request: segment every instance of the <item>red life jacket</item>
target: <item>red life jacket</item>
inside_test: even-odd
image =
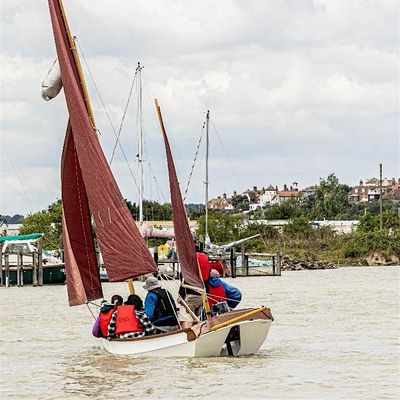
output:
[[[207,254],[201,253],[196,253],[197,258],[201,273],[201,278],[202,276],[203,281],[207,281],[209,279],[210,271],[210,265]]]
[[[219,303],[217,302],[221,301],[226,300],[227,296],[223,285],[222,282],[220,285],[216,287],[212,287],[211,285],[208,285],[208,294],[212,296],[213,297],[208,297],[208,301],[211,308],[213,304]]]
[[[108,311],[100,313],[100,329],[103,337],[107,337],[108,333],[108,327],[112,317],[112,315],[115,310],[114,308],[113,308]]]
[[[132,305],[126,305],[122,306],[117,306],[116,331],[117,336],[124,333],[133,332],[144,332],[144,327],[140,323],[138,319],[135,314],[135,307]]]

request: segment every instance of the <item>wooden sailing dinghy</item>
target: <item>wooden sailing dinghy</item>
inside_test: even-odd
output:
[[[156,272],[157,268],[133,220],[104,155],[97,137],[92,113],[73,36],[71,36],[61,0],[49,0],[50,13],[61,75],[69,116],[62,157],[61,173],[63,212],[63,238],[68,298],[70,306],[80,305],[103,297],[95,250],[93,229],[100,248],[110,281],[122,281],[146,274]],[[251,354],[258,351],[267,336],[273,318],[268,308],[238,310],[219,315],[198,323],[194,327],[142,338],[103,340],[105,349],[111,353],[153,356],[213,356]],[[200,275],[192,236],[188,225],[168,140],[159,107],[157,107],[166,149],[176,239],[182,273],[186,283],[196,288],[204,294],[204,285]]]

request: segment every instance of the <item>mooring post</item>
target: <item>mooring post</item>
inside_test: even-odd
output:
[[[4,255],[5,267],[5,286],[8,287],[9,287],[10,281],[9,261],[9,254],[7,251]]]
[[[32,255],[33,268],[32,271],[32,282],[33,286],[37,286],[38,282],[38,278],[37,273],[38,273],[37,269],[38,255],[37,249],[35,249]]]
[[[242,269],[241,267],[242,271],[242,276],[245,276],[245,247],[244,242],[241,246],[241,259]]]
[[[234,247],[232,248],[231,249],[230,255],[231,271],[231,276],[232,278],[236,278],[236,251]]]
[[[42,259],[43,255],[42,250],[42,239],[39,239],[38,242],[38,284],[39,286],[43,286],[43,264]]]
[[[24,275],[23,277],[24,271],[23,256],[23,252],[21,248],[20,253],[20,267],[21,265],[20,272],[20,286],[24,287]]]
[[[277,260],[277,275],[280,276],[281,276],[281,256],[279,251],[278,251],[276,256]]]
[[[18,250],[17,253],[17,259],[16,276],[16,282],[17,286],[20,286],[20,254],[21,250]]]
[[[155,260],[156,265],[158,265],[158,260],[159,258],[157,248],[155,245],[153,255],[154,262]]]
[[[272,266],[273,270],[272,273],[273,271],[273,276],[276,276],[276,259],[277,255],[273,255],[272,258]]]

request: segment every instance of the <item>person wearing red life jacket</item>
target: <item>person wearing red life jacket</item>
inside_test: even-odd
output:
[[[211,308],[215,304],[221,301],[226,301],[230,308],[234,308],[238,305],[241,300],[242,296],[240,291],[236,288],[221,280],[219,272],[215,269],[211,269],[209,278],[206,284],[206,288],[208,295],[208,301]]]
[[[118,304],[122,304],[124,299],[119,295],[113,295],[111,299],[111,303],[107,303],[107,302],[103,300],[99,315],[96,320],[93,326],[92,331],[93,336],[100,338],[101,337],[107,337],[108,326],[110,322],[113,313]]]
[[[143,310],[143,303],[139,296],[131,294],[123,305],[118,306],[116,310],[113,312],[110,323],[108,327],[108,331],[107,338],[137,338],[156,333],[156,329],[149,319],[145,312]]]

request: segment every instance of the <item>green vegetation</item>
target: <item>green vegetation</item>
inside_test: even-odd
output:
[[[165,203],[161,204],[155,201],[143,200],[143,212],[144,220],[155,221],[172,220],[172,209],[170,203]],[[126,203],[132,215],[135,220],[139,220],[139,207],[136,203],[132,203],[126,199]]]
[[[61,199],[48,206],[47,210],[43,210],[39,212],[30,214],[23,218],[20,234],[40,233],[44,233],[43,248],[47,250],[62,248],[61,226],[62,216],[62,210]]]
[[[384,229],[379,231],[379,217],[368,214],[362,219],[359,231],[350,234],[338,235],[328,226],[324,226],[317,228],[311,226],[306,216],[293,217],[288,224],[280,228],[251,221],[245,226],[240,215],[230,215],[219,212],[211,212],[209,218],[209,232],[212,243],[221,244],[257,234],[261,234],[260,238],[254,239],[246,244],[247,251],[254,252],[274,252],[278,251],[295,258],[306,260],[324,260],[345,265],[365,265],[365,258],[376,252],[388,257],[392,255],[400,256],[400,218],[393,212],[384,212]],[[199,219],[198,235],[204,236],[204,217]]]
[[[314,195],[288,200],[279,205],[274,205],[262,210],[258,210],[246,215],[246,224],[241,209],[248,210],[249,204],[246,196],[238,195],[233,198],[234,210],[229,212],[209,211],[209,233],[212,243],[222,244],[260,233],[260,237],[246,244],[247,251],[262,252],[272,252],[279,251],[292,257],[307,260],[324,260],[351,265],[364,264],[367,257],[376,252],[388,257],[395,255],[400,258],[400,219],[398,215],[399,201],[387,199],[383,200],[383,229],[380,230],[379,202],[361,203],[349,203],[347,196],[350,188],[340,183],[335,175],[331,174],[325,179],[320,179],[320,184],[314,187]],[[46,210],[31,214],[24,218],[20,234],[40,232],[45,234],[44,249],[52,249],[62,247],[61,232],[61,200],[50,205]],[[338,220],[359,219],[359,226],[356,232],[344,235],[336,235],[330,227],[323,226],[318,228],[311,225],[310,221],[323,219]],[[172,219],[172,212],[170,203],[160,204],[154,201],[144,200],[144,219],[154,221]],[[204,207],[190,203],[187,207],[189,217],[198,221],[197,237],[204,240],[205,230]],[[277,220],[289,220],[288,224],[279,228],[257,222],[258,219]],[[133,217],[137,221],[139,212],[137,204],[125,201]],[[150,239],[149,245],[155,245],[165,242],[160,239]]]

